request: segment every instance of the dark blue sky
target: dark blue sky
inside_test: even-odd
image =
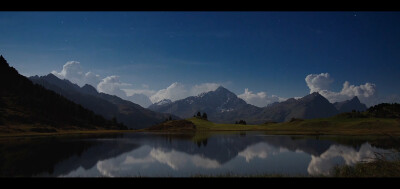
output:
[[[91,71],[102,76],[119,75],[122,82],[131,83],[133,87],[145,84],[155,90],[160,90],[175,82],[191,85],[203,83],[222,83],[237,94],[242,94],[245,87],[255,92],[263,91],[283,97],[304,96],[310,91],[304,80],[308,74],[329,73],[334,80],[330,90],[340,91],[345,80],[355,85],[361,85],[367,82],[374,83],[379,93],[383,95],[400,94],[399,82],[400,78],[400,12],[394,12],[0,12],[0,51],[10,63],[26,76],[47,74],[54,70],[60,71],[65,63],[72,60],[80,62],[85,71]]]

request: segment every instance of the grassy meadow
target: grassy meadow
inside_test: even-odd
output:
[[[336,117],[304,120],[296,120],[287,122],[275,123],[269,123],[257,125],[226,124],[214,123],[203,119],[195,118],[195,117],[187,119],[196,125],[196,130],[199,131],[264,131],[270,134],[275,134],[306,135],[400,135],[400,119],[384,118],[347,118],[335,116]]]

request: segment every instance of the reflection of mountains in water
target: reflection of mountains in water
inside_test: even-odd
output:
[[[257,135],[260,133],[247,133],[241,133],[225,135],[221,134],[215,135],[211,135],[202,138],[193,134],[158,134],[136,133],[123,134],[123,138],[115,139],[115,136],[87,138],[69,139],[51,138],[5,143],[7,142],[0,143],[0,176],[30,176],[34,175],[45,176],[56,176],[65,175],[80,168],[87,170],[91,169],[100,161],[118,157],[125,153],[133,152],[141,146],[146,146],[168,152],[177,151],[193,156],[198,156],[216,161],[220,164],[224,164],[238,156],[245,156],[247,152],[253,152],[260,149],[265,151],[285,149],[292,151],[301,151],[318,158],[338,143],[330,140],[320,140],[311,137],[307,138],[301,136],[297,137],[285,136],[277,136]],[[360,151],[360,146],[348,145],[344,145],[356,152]],[[266,146],[257,144],[268,144]]]
[[[37,175],[42,176],[58,176],[56,175],[67,173],[79,167],[87,169],[94,166],[98,161],[117,156],[125,152],[129,152],[138,147],[134,145],[122,143],[118,141],[101,141],[87,140],[65,139],[54,137],[56,138],[44,138],[15,141],[0,144],[0,176],[33,176]]]
[[[248,146],[259,142],[259,140],[254,137],[244,137],[239,139],[237,135],[226,136],[224,135],[219,135],[215,137],[211,137],[200,141],[193,141],[192,139],[195,135],[181,135],[159,134],[156,135],[150,134],[146,135],[138,136],[133,136],[140,144],[145,145],[151,146],[152,148],[161,149],[168,151],[172,151],[173,150],[183,152],[190,155],[199,155],[211,159],[216,160],[220,163],[224,163],[227,162],[238,155],[239,152],[243,150]]]
[[[238,134],[232,135],[222,135],[212,136],[202,141],[193,141],[192,139],[193,135],[171,135],[167,134],[132,136],[140,143],[144,145],[148,145],[154,148],[161,148],[165,150],[171,151],[173,150],[183,152],[192,155],[199,155],[203,157],[215,160],[222,164],[227,162],[236,157],[241,152],[250,146],[263,142],[268,144],[276,148],[285,148],[291,151],[300,151],[317,156],[321,155],[323,153],[334,143],[330,141],[324,141],[313,139],[293,139],[289,136],[258,136],[248,137]]]
[[[278,147],[282,147],[287,149],[291,151],[302,151],[309,154],[316,156],[319,156],[327,150],[334,142],[330,141],[314,139],[294,139],[293,137],[287,136],[278,136],[280,137],[272,136],[268,136],[264,138],[264,141],[273,146]]]
[[[67,174],[74,170],[75,170],[81,167],[88,170],[94,166],[100,161],[115,157],[127,152],[129,152],[139,147],[138,145],[123,142],[123,140],[106,140],[102,141],[86,141],[93,144],[87,150],[80,154],[75,154],[69,158],[60,162],[55,165],[53,172],[49,174],[53,176],[58,176]],[[45,173],[39,176],[48,176],[48,173]]]
[[[77,155],[76,154],[68,159],[58,163],[53,171],[52,175],[61,175],[69,173],[72,170],[77,170],[80,166],[87,170],[96,165],[99,161],[117,157],[124,153],[128,153],[137,149],[141,146],[148,146],[154,149],[160,149],[167,152],[178,151],[193,156],[197,156],[216,161],[220,164],[225,164],[239,155],[257,145],[263,143],[276,149],[286,149],[293,152],[300,151],[311,155],[315,157],[319,157],[323,154],[328,152],[331,148],[339,144],[331,140],[321,140],[316,137],[292,136],[282,136],[260,135],[256,133],[247,132],[249,133],[241,133],[225,135],[221,134],[205,137],[201,140],[194,140],[197,136],[194,134],[161,134],[133,133],[125,134],[123,139],[119,140],[113,140],[105,141],[101,140],[93,141],[85,141],[95,143],[82,153]],[[361,145],[344,145],[348,148],[356,152],[360,151]],[[364,140],[359,144],[367,142]],[[275,150],[273,149],[264,149],[267,150]]]

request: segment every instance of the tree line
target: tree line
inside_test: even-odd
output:
[[[201,119],[208,120],[208,118],[206,112],[205,113],[204,111],[202,115],[201,112],[196,113],[198,114],[193,115],[193,117],[200,118]]]

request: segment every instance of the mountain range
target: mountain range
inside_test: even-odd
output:
[[[69,100],[52,91],[46,89],[38,85],[33,84],[29,79],[19,74],[17,70],[9,65],[2,55],[0,57],[0,83],[1,87],[0,94],[0,126],[0,130],[4,132],[25,132],[24,128],[31,127],[30,131],[46,131],[55,132],[55,129],[95,129],[99,128],[108,129],[122,129],[126,127],[118,123],[114,120],[108,120],[96,114],[92,111],[86,109],[80,105]]]
[[[171,116],[174,119],[179,119],[179,117],[170,114],[154,112],[130,101],[122,99],[116,96],[98,92],[93,86],[87,84],[81,87],[65,79],[61,79],[52,74],[49,74],[45,76],[33,76],[29,78],[32,82],[38,84],[63,96],[72,101],[109,119],[115,118],[124,124],[129,128],[136,129],[142,129],[162,122]]]
[[[184,99],[172,102],[167,100],[162,101],[161,103],[154,104],[148,107],[154,111],[169,113],[173,114],[182,118],[186,118],[191,117],[198,112],[206,112],[210,121],[223,123],[224,122],[233,122],[237,119],[248,118],[254,114],[260,111],[260,108],[246,103],[243,99],[238,98],[236,94],[235,94],[223,87],[219,87],[214,91],[203,93],[197,96],[191,96]]]
[[[118,121],[129,128],[138,129],[146,128],[164,121],[169,118],[176,119],[193,117],[198,112],[206,112],[209,120],[218,123],[233,123],[238,120],[245,120],[250,124],[260,124],[270,121],[279,122],[288,121],[294,118],[310,119],[330,117],[342,112],[363,111],[368,108],[356,97],[342,102],[331,103],[319,93],[313,93],[298,99],[291,98],[282,102],[276,102],[265,107],[258,107],[247,103],[232,92],[221,86],[215,90],[172,102],[171,100],[165,99],[146,108],[127,100],[122,99],[116,96],[98,92],[93,86],[87,84],[81,87],[65,79],[61,79],[52,74],[44,76],[34,76],[27,78],[19,74],[17,70],[9,66],[6,60],[1,55],[0,62],[0,72],[2,89],[0,93],[0,124],[41,124],[54,126],[67,125],[72,126],[93,127],[122,128]]]
[[[356,96],[349,100],[348,100],[340,102],[336,102],[333,104],[340,113],[346,112],[350,112],[354,110],[359,111],[363,111],[367,110],[367,109],[366,105],[361,103],[357,96]]]
[[[327,99],[315,91],[314,93],[307,95],[302,98],[298,99],[291,98],[285,101],[269,106],[262,108],[261,112],[253,117],[253,119],[259,121],[263,122],[268,121],[272,121],[279,122],[288,121],[293,118],[309,119],[318,118],[324,118],[333,116],[339,113],[339,112],[334,105],[330,103]]]
[[[221,86],[216,90],[172,102],[169,100],[164,100],[149,106],[150,110],[173,114],[180,117],[185,118],[191,117],[198,112],[206,112],[209,120],[218,123],[233,123],[238,120],[242,119],[251,124],[260,124],[269,121],[279,122],[288,121],[292,118],[299,118],[306,119],[330,117],[342,112],[345,112],[354,110],[363,111],[367,109],[365,105],[360,102],[356,96],[351,100],[349,100],[332,104],[324,97],[317,92],[307,95],[302,98],[298,99],[291,98],[282,102],[277,102],[261,108],[248,104],[243,100],[239,98],[234,93]]]

